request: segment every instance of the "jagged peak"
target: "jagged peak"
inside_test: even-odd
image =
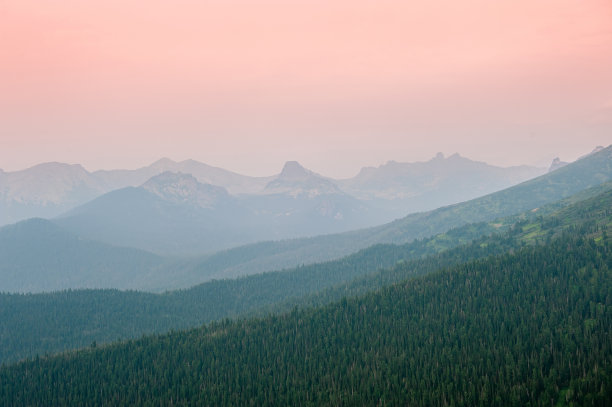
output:
[[[311,174],[311,172],[304,168],[299,162],[295,161],[287,161],[284,165],[280,175],[281,178],[299,178],[307,176]]]
[[[563,167],[569,164],[568,162],[561,161],[559,157],[555,157],[552,162],[548,170],[548,172],[551,172]]]

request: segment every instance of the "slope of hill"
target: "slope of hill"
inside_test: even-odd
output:
[[[133,253],[142,253],[125,250],[130,268],[119,266],[105,266],[96,260],[88,263],[82,255],[67,255],[58,260],[45,247],[54,247],[53,238],[43,239],[44,235],[36,236],[36,230],[29,239],[22,238],[20,247],[9,250],[14,239],[7,237],[7,244],[2,246],[8,253],[1,258],[4,275],[20,276],[16,285],[3,284],[0,291],[35,291],[85,287],[133,288],[160,291],[175,288],[185,288],[213,278],[228,278],[254,273],[293,267],[342,257],[365,247],[382,242],[407,242],[416,237],[423,237],[481,219],[494,219],[497,213],[512,213],[512,207],[534,209],[549,200],[548,196],[564,196],[581,187],[610,179],[610,146],[577,162],[538,179],[484,198],[422,214],[412,215],[400,221],[377,228],[339,235],[330,235],[309,239],[301,239],[259,243],[222,252],[201,259],[164,262],[154,255],[154,261],[136,264]],[[184,250],[189,244],[217,246],[224,236],[234,237],[227,228],[208,220],[204,231],[191,214],[207,213],[196,205],[172,202],[180,196],[191,196],[191,192],[180,189],[197,183],[186,174],[187,184],[178,182],[179,189],[164,189],[158,185],[154,191],[166,194],[165,198],[144,189],[128,189],[114,194],[125,193],[132,202],[131,210],[118,204],[116,217],[112,212],[108,218],[94,216],[86,218],[102,231],[108,227],[111,233],[104,237],[114,245],[126,245],[138,239],[147,244],[158,244],[160,231],[174,238],[157,247],[161,251]],[[226,198],[235,203],[237,199],[222,193],[216,198],[243,229],[247,221],[238,217],[240,210],[233,210]],[[149,228],[136,234],[128,225],[136,220]],[[56,276],[55,283],[47,284],[45,279],[37,279],[41,275]],[[210,191],[206,189],[199,196],[207,205]],[[103,271],[115,276],[110,279],[96,275],[96,271]],[[121,234],[112,229],[114,222],[124,219],[118,226]],[[215,229],[223,231],[210,238],[211,233],[203,233]],[[189,241],[185,241],[185,230],[192,230]],[[77,232],[69,239],[80,243]],[[109,259],[119,260],[122,256],[109,255]],[[36,258],[46,259],[34,265]],[[173,216],[186,221],[177,223]],[[79,278],[76,270],[81,270],[83,275]],[[15,253],[23,253],[21,258],[15,257]],[[249,237],[243,232],[238,238]],[[213,195],[220,191],[212,187]],[[105,198],[114,198],[112,193]]]
[[[610,239],[590,240],[575,230],[544,246],[526,247],[516,252],[456,266],[421,278],[413,279],[355,299],[346,299],[327,306],[259,319],[217,323],[200,329],[158,336],[46,358],[41,358],[0,368],[0,400],[16,405],[38,405],[51,402],[96,405],[112,404],[243,405],[493,405],[605,405],[612,396],[612,341],[608,332],[612,322],[610,255],[612,249]]]
[[[237,199],[225,194],[203,194],[216,204],[212,207],[202,206],[188,201],[179,201],[176,197],[163,196],[151,191],[151,181],[148,189],[130,187],[111,192],[73,210],[61,217],[54,219],[54,223],[77,235],[93,240],[165,254],[184,255],[220,250],[233,244],[245,243],[256,237],[249,235],[250,230],[237,228],[248,218],[248,209],[243,207]],[[157,189],[171,188],[170,183],[177,187],[187,175],[169,179],[164,177],[160,182],[167,182],[164,187],[157,185]],[[206,188],[198,183],[200,191]],[[194,197],[198,191],[193,191]]]
[[[144,183],[151,178],[165,172],[169,172],[189,174],[193,176],[202,184],[209,184],[223,187],[233,194],[252,193],[260,190],[272,177],[252,177],[239,174],[220,168],[212,166],[193,160],[186,160],[178,162],[166,158],[162,158],[148,166],[135,170],[102,170],[93,172],[92,176],[102,181],[108,186],[107,191],[123,188],[129,186],[138,186]]]
[[[91,178],[86,170],[79,165],[72,165],[57,163],[45,163],[21,171],[1,173],[0,180],[0,226],[33,217],[50,217],[55,216],[77,205],[93,198],[104,192],[104,187],[96,180]]]
[[[384,243],[403,243],[437,234],[466,224],[485,221],[529,210],[535,210],[542,206],[570,196],[582,190],[612,180],[612,146],[608,146],[558,170],[504,190],[479,198],[427,212],[413,214],[381,226],[343,233],[277,242],[259,243],[253,246],[239,247],[203,259],[199,265],[195,262],[192,273],[206,275],[213,269],[216,275],[243,275],[291,267],[339,258],[375,244]]]
[[[597,195],[598,188],[544,208],[536,214],[531,212],[491,222],[465,226],[435,237],[399,246],[391,245],[378,245],[337,261],[302,267],[282,272],[266,273],[234,280],[214,281],[185,290],[160,295],[110,290],[71,291],[36,295],[0,295],[0,363],[38,354],[86,346],[93,342],[102,343],[122,338],[138,337],[144,333],[165,332],[171,329],[186,328],[227,317],[289,310],[296,305],[323,305],[346,296],[360,295],[407,278],[425,274],[471,260],[505,252],[523,245],[554,240],[566,231],[576,231],[588,237],[600,239],[604,231],[612,236],[612,184],[608,184],[607,191]],[[501,235],[485,236],[490,233],[503,231]]]
[[[440,153],[428,162],[402,163],[392,161],[375,168],[371,167],[363,168],[358,175],[350,179],[339,181],[338,184],[347,192],[361,199],[367,200],[392,210],[398,217],[414,212],[427,210],[468,200],[507,188],[546,173],[545,169],[526,166],[502,168],[471,160],[454,154],[446,158]]]
[[[277,193],[286,194],[295,197],[306,195],[310,197],[325,194],[341,194],[342,192],[334,182],[310,171],[301,166],[297,161],[289,161],[284,166],[280,174],[272,180],[265,186],[264,191],[266,193],[279,194]]]
[[[24,170],[13,172],[0,172],[0,226],[33,217],[51,218],[89,201],[103,194],[117,189],[140,186],[152,177],[168,171],[191,174],[200,182],[224,187],[233,193],[251,193],[260,191],[273,177],[249,177],[191,160],[177,162],[164,158],[146,167],[133,170],[105,170],[89,172],[79,165],[71,165],[59,163],[45,163]]]
[[[123,287],[127,289],[141,287],[144,281],[155,281],[165,260],[157,255],[134,249],[117,247],[79,238],[48,221],[41,219],[33,219],[0,228],[0,292],[32,292],[51,291],[72,288],[86,288]]]
[[[166,172],[152,178],[138,188],[130,187],[110,192],[55,219],[56,223],[78,235],[94,240],[147,250],[166,255],[193,255],[209,253],[239,245],[263,240],[292,238],[339,232],[381,223],[386,217],[352,197],[343,193],[329,181],[300,168],[305,176],[294,176],[286,168],[281,175],[268,184],[270,188],[266,194],[234,196],[221,187],[200,183],[194,176],[187,174]]]

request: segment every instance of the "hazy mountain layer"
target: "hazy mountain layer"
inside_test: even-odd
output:
[[[58,163],[48,163],[39,165],[17,172],[0,172],[0,225],[11,223],[31,217],[53,217],[106,193],[117,189],[140,186],[152,177],[168,171],[191,174],[201,183],[222,186],[233,193],[248,193],[260,191],[273,177],[248,177],[191,160],[177,162],[162,158],[149,166],[134,170],[106,170],[89,172],[79,165],[70,165]]]
[[[201,189],[193,176],[189,185],[170,176],[155,176],[143,186],[150,192],[152,183],[158,185],[157,189],[181,189],[181,200],[155,193],[161,202],[129,190],[114,191],[68,213],[58,220],[59,224],[77,234],[88,238],[171,255],[194,255],[212,252],[262,240],[276,240],[337,233],[376,225],[391,220],[398,211],[382,209],[377,200],[361,201],[342,191],[335,182],[305,169],[296,162],[288,162],[280,174],[267,183],[261,194],[234,196],[226,195],[216,207],[188,205],[187,195],[201,196]],[[433,203],[451,199],[442,195],[453,190],[456,198],[477,195],[482,189],[472,188],[467,180],[494,190],[491,180],[509,183],[526,175],[525,168],[501,169],[474,162],[455,155],[447,159],[438,157],[427,163],[408,165],[397,165],[375,171],[364,171],[352,185],[372,190],[375,186],[399,190],[410,181],[414,190],[434,179],[441,179],[440,185],[429,186],[427,202]],[[396,241],[376,237],[356,246],[346,246],[347,239],[339,245],[334,244],[332,250],[342,250],[338,254],[309,260],[304,263],[341,256],[379,242]],[[408,235],[406,241],[444,231],[445,225],[432,230],[429,224],[422,228],[422,234]],[[489,216],[494,217],[526,209],[528,207],[512,207],[509,211],[499,214],[493,211]],[[290,267],[300,262],[276,263],[276,267]],[[485,217],[466,220],[469,222],[490,219]],[[564,196],[554,195],[548,203]],[[393,177],[389,173],[399,172],[400,176]],[[300,241],[299,251],[305,250]],[[434,199],[432,194],[443,194]],[[466,223],[458,222],[451,227]],[[266,270],[258,268],[254,272]]]
[[[503,168],[489,165],[482,162],[473,161],[456,154],[446,158],[440,153],[428,162],[402,163],[391,161],[381,166],[363,168],[358,175],[350,179],[339,181],[339,186],[348,193],[386,208],[399,217],[414,212],[427,210],[468,200],[507,188],[546,173],[545,169],[523,166]]]
[[[80,236],[109,243],[143,249],[162,254],[177,255],[191,255],[214,252],[243,244],[264,240],[289,238],[339,232],[382,223],[384,218],[375,210],[337,189],[325,190],[320,188],[320,178],[310,174],[299,187],[299,193],[285,189],[262,195],[230,195],[224,188],[200,183],[192,175],[166,172],[152,178],[139,188],[132,187],[113,191],[73,210],[55,220],[56,223]],[[286,180],[282,173],[280,180]]]
[[[323,177],[305,169],[296,162],[288,162],[280,174],[268,177],[249,177],[192,160],[176,162],[166,158],[157,161],[149,166],[133,170],[108,170],[89,172],[79,165],[70,165],[58,163],[47,163],[16,172],[0,172],[0,225],[11,223],[31,217],[53,217],[111,191],[128,187],[139,187],[153,177],[165,172],[191,174],[199,183],[223,187],[232,195],[256,195],[279,194],[301,197],[344,192],[355,198],[367,201],[365,205],[375,207],[381,210],[379,217],[387,221],[416,210],[431,209],[444,204],[454,203],[507,187],[540,174],[542,170],[531,167],[501,168],[471,161],[456,155],[446,159],[437,158],[427,163],[404,164],[390,163],[377,169],[367,168],[350,180],[335,180]]]
[[[161,267],[165,260],[159,256],[139,250],[113,246],[80,238],[46,220],[40,219],[33,219],[0,228],[0,292],[36,292],[61,290],[71,288],[116,288],[131,289],[142,288],[144,281],[156,281],[162,285],[167,279],[159,280],[161,272],[155,270]]]
[[[224,274],[234,276],[292,267],[302,264],[309,264],[341,257],[378,243],[406,243],[414,239],[428,237],[465,224],[488,221],[528,210],[535,210],[542,206],[570,196],[582,190],[612,180],[612,145],[555,171],[499,192],[458,204],[440,208],[432,211],[413,214],[381,226],[338,234],[275,242],[265,242],[229,250],[203,259],[200,265],[193,265],[193,274],[223,276]]]
[[[86,346],[95,341],[100,343],[122,338],[138,337],[144,333],[163,332],[173,329],[186,328],[226,317],[288,310],[297,305],[322,305],[346,296],[354,296],[419,275],[475,259],[506,252],[528,244],[541,243],[558,237],[569,230],[580,231],[584,236],[597,238],[612,232],[612,216],[609,211],[612,201],[612,182],[598,195],[599,187],[543,208],[536,213],[530,212],[486,223],[468,225],[431,238],[403,245],[377,245],[337,261],[301,267],[288,271],[261,274],[239,279],[209,282],[187,290],[172,292],[161,295],[111,290],[83,290],[34,295],[0,295],[0,325],[6,332],[0,332],[0,360],[14,360],[39,353]],[[502,233],[496,236],[485,236],[491,233]]]
[[[89,240],[63,228],[57,233],[48,233],[50,226],[38,221],[23,229],[21,236],[14,234],[20,228],[3,228],[0,233],[4,238],[0,267],[4,275],[1,291],[47,291],[56,289],[94,287],[133,288],[160,291],[175,288],[185,288],[215,278],[228,278],[314,263],[342,257],[374,244],[388,242],[401,243],[428,236],[465,224],[536,208],[547,202],[554,202],[556,197],[568,196],[575,190],[610,179],[610,147],[533,181],[487,197],[426,213],[413,215],[381,227],[337,235],[322,236],[314,238],[264,242],[232,249],[202,258],[169,261],[138,250],[118,250],[117,245],[128,245],[138,240],[139,244],[157,245],[160,251],[170,252],[207,244],[214,248],[225,238],[244,239],[247,222],[251,219],[239,200],[218,187],[202,185],[188,175],[168,174],[160,176],[158,186],[152,181],[144,188],[132,188],[114,192],[105,196],[112,203],[93,201],[88,209],[91,216],[78,217],[78,213],[74,214],[78,227],[109,233],[99,237],[112,243],[113,247],[91,241],[99,236],[89,235]],[[217,224],[215,205],[227,212],[235,222],[235,230],[228,229],[227,222]],[[272,199],[282,199],[277,208],[283,208],[283,194],[259,197],[262,210],[273,208]],[[268,216],[267,233],[281,224],[274,216]],[[313,219],[317,206],[302,209],[312,211],[303,216]],[[289,231],[293,227],[286,217],[280,217]],[[98,274],[102,270],[110,270],[111,279]],[[124,194],[127,198],[115,199],[114,194]],[[229,233],[241,229],[242,233],[234,235]],[[178,182],[168,184],[167,177]],[[334,213],[327,210],[317,216]],[[108,207],[115,207],[115,212],[108,212]],[[242,220],[236,216],[240,213],[245,214]],[[311,199],[323,199],[324,194]],[[149,260],[138,261],[142,257]]]

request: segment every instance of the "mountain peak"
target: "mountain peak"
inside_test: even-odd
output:
[[[313,197],[323,194],[333,194],[342,193],[335,183],[313,172],[308,170],[302,166],[296,161],[288,161],[285,164],[279,176],[275,179],[271,181],[266,185],[265,190],[268,193],[281,193],[291,195],[295,197],[303,195]]]
[[[570,163],[561,161],[559,157],[555,157],[557,158],[554,158],[548,170],[548,172],[551,172],[563,167],[569,164]]]
[[[213,206],[221,199],[228,197],[227,191],[222,187],[199,183],[193,175],[177,172],[166,171],[149,179],[142,187],[144,189],[168,201],[179,203],[190,203],[197,206],[209,208]]]
[[[53,171],[76,172],[87,172],[80,164],[70,164],[58,162],[46,162],[44,163],[38,164],[25,170],[17,171],[23,173],[29,171]]]
[[[279,177],[284,178],[290,178],[292,179],[297,178],[301,178],[310,175],[310,172],[303,167],[299,162],[295,161],[287,161],[284,166]]]
[[[151,164],[150,167],[160,168],[166,168],[172,165],[176,164],[176,162],[167,157],[163,157]]]

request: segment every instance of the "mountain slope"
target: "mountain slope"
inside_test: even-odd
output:
[[[414,212],[429,210],[439,207],[469,200],[507,188],[545,173],[545,169],[525,166],[502,168],[471,160],[454,154],[446,158],[440,153],[428,162],[402,163],[391,161],[376,168],[372,167],[363,168],[358,175],[350,179],[339,181],[339,186],[348,193],[388,209],[398,217]]]
[[[45,163],[20,171],[6,173],[0,172],[0,226],[20,220],[32,217],[50,217],[55,216],[77,205],[93,198],[104,192],[104,187],[96,180],[91,178],[89,173],[79,165],[72,165],[57,163]]]
[[[342,194],[342,192],[334,182],[310,171],[301,166],[297,161],[289,161],[284,166],[280,174],[269,182],[264,189],[264,193],[269,194],[286,194],[294,197],[303,196],[313,197],[318,195],[327,194]]]
[[[166,255],[193,255],[213,252],[242,244],[271,239],[282,239],[338,232],[380,223],[381,218],[378,213],[354,198],[341,192],[334,184],[299,167],[306,177],[296,176],[287,169],[277,178],[270,182],[271,188],[265,194],[233,196],[223,188],[201,183],[191,174],[165,172],[152,178],[138,188],[126,188],[110,192],[55,219],[56,223],[78,235],[99,241],[147,250]]]
[[[153,178],[140,188],[130,187],[110,192],[55,219],[55,223],[75,234],[89,239],[156,252],[162,254],[186,255],[219,250],[232,245],[248,242],[255,237],[249,237],[250,230],[241,227],[248,219],[248,208],[244,208],[238,200],[232,197],[219,187],[206,186],[197,182],[190,175],[164,173]],[[186,185],[191,185],[192,190],[181,196],[181,188]]]
[[[32,292],[51,291],[72,288],[87,288],[122,287],[126,289],[140,287],[145,280],[155,279],[155,272],[165,261],[158,256],[139,250],[117,247],[79,238],[50,222],[42,219],[33,219],[0,228],[0,292]]]
[[[89,172],[79,165],[71,165],[59,163],[45,163],[24,170],[13,172],[4,172],[0,170],[0,226],[33,217],[51,218],[113,190],[139,186],[151,178],[168,171],[191,174],[203,184],[211,184],[227,188],[233,193],[253,193],[262,190],[271,177],[248,177],[192,160],[177,162],[164,158],[146,167],[133,170],[105,170]]]
[[[164,158],[144,167],[133,170],[104,170],[89,172],[79,165],[70,165],[58,163],[47,163],[16,172],[0,172],[0,225],[16,222],[31,217],[53,217],[111,191],[128,187],[138,187],[151,178],[166,172],[190,174],[201,183],[224,187],[231,195],[261,195],[280,194],[292,196],[313,196],[323,194],[331,195],[349,192],[352,199],[365,200],[362,204],[380,209],[379,222],[370,221],[368,225],[385,222],[416,210],[432,209],[443,204],[453,203],[506,187],[539,174],[539,169],[524,167],[500,168],[472,161],[455,155],[445,160],[434,159],[427,163],[390,163],[377,169],[364,169],[358,176],[348,180],[333,180],[304,169],[297,162],[288,162],[285,169],[278,175],[266,177],[252,177],[239,174],[192,160],[177,162]],[[364,227],[366,223],[352,227]]]
[[[93,405],[113,404],[288,405],[546,405],[554,404],[605,405],[612,395],[612,341],[608,333],[612,320],[610,254],[612,248],[608,239],[596,243],[579,235],[567,235],[546,246],[525,248],[513,254],[472,262],[408,281],[356,299],[349,299],[323,307],[260,319],[215,324],[197,330],[174,333],[22,363],[0,368],[0,400],[17,405],[35,405],[51,401]]]
[[[194,272],[207,273],[208,269],[223,270],[234,276],[292,267],[302,264],[309,264],[342,257],[374,244],[385,243],[403,243],[437,234],[466,224],[491,220],[529,210],[535,210],[542,206],[570,196],[582,190],[612,180],[612,146],[608,146],[560,169],[507,189],[479,198],[427,212],[413,214],[384,225],[345,233],[276,242],[259,243],[254,246],[240,247],[203,259],[199,265],[193,265]],[[230,264],[226,269],[216,266],[219,264]],[[235,259],[245,259],[239,263]],[[257,249],[262,252],[256,255]]]
[[[138,186],[144,183],[149,179],[165,172],[189,174],[196,178],[201,184],[209,184],[223,187],[233,194],[248,193],[258,192],[270,179],[270,177],[251,177],[239,174],[220,168],[212,166],[193,160],[187,160],[176,162],[167,158],[163,158],[148,166],[135,170],[102,170],[93,172],[92,176],[102,181],[108,186],[107,191],[118,189],[130,186]]]
[[[525,245],[555,239],[570,230],[578,231],[585,236],[600,239],[605,231],[612,236],[612,184],[608,184],[606,191],[597,195],[599,188],[544,208],[536,214],[531,212],[487,223],[464,226],[435,237],[399,246],[391,245],[377,245],[337,261],[301,267],[288,271],[261,274],[234,280],[213,281],[188,289],[159,295],[111,290],[83,290],[34,295],[0,295],[0,362],[14,360],[43,353],[86,346],[93,342],[102,343],[122,338],[138,337],[144,333],[165,332],[171,329],[181,329],[228,317],[290,310],[297,305],[323,305],[346,296],[356,296],[413,277],[490,255],[501,254]],[[500,235],[486,236],[496,232]]]

